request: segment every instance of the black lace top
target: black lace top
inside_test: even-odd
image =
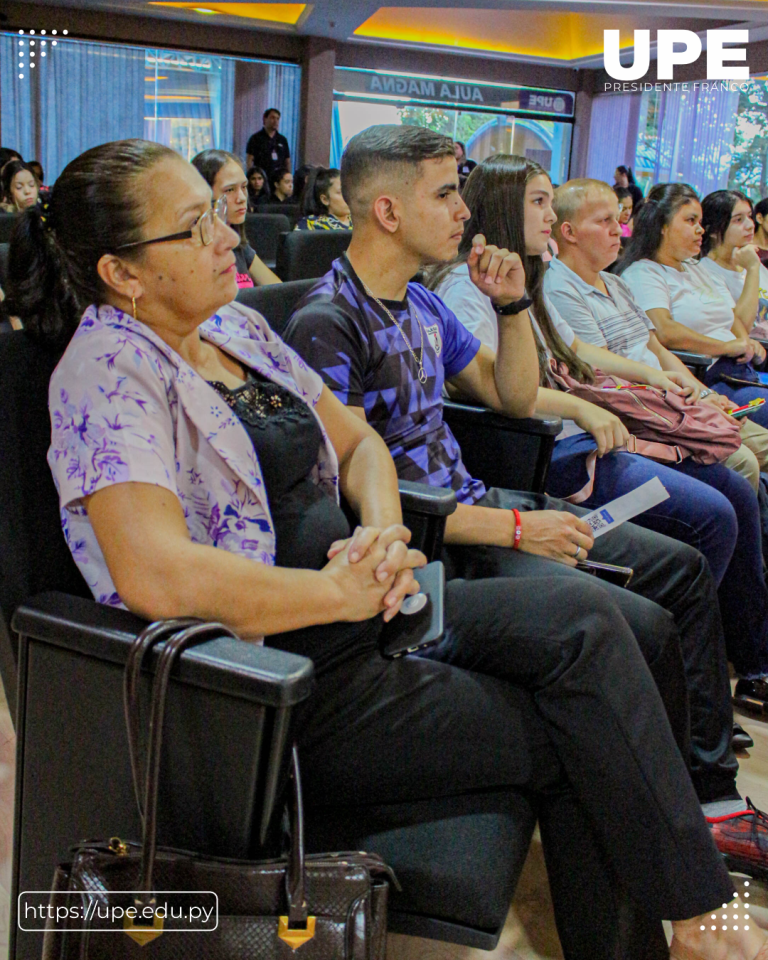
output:
[[[327,563],[327,551],[332,541],[350,536],[350,526],[341,508],[311,480],[311,472],[316,463],[322,435],[317,421],[307,405],[288,390],[249,370],[247,383],[233,391],[217,381],[211,383],[239,418],[249,435],[260,463],[276,535],[276,565],[296,568],[319,569]],[[317,675],[354,653],[374,649],[381,626],[380,617],[368,621],[319,625],[267,637],[268,645],[307,656],[314,660]]]
[[[233,391],[218,381],[211,384],[236,414],[249,434],[261,467],[276,535],[276,565],[319,570],[327,561],[327,549],[334,540],[349,537],[350,529],[346,517],[335,501],[312,481],[311,472],[316,463],[322,440],[322,434],[316,419],[306,403],[281,386],[248,370],[248,381]]]

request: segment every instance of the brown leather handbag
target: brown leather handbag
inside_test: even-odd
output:
[[[288,806],[291,842],[288,858],[253,862],[210,857],[156,846],[157,806],[164,709],[171,670],[182,651],[216,636],[236,636],[223,625],[180,620],[150,625],[134,642],[126,668],[124,693],[133,777],[143,825],[142,844],[121,841],[83,842],[75,848],[73,861],[56,868],[43,949],[43,960],[134,960],[139,956],[161,960],[351,960],[381,960],[385,957],[388,880],[396,881],[390,868],[376,855],[356,852],[304,856],[302,799],[297,749],[294,745]],[[146,772],[142,774],[138,750],[140,726],[138,687],[144,655],[160,640],[164,640],[152,689]]]

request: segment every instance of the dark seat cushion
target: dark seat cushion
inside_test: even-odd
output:
[[[3,492],[3,508],[0,513],[0,608],[7,617],[25,598],[45,590],[57,590],[86,597],[91,595],[71,556],[62,533],[57,494],[46,459],[51,433],[47,402],[50,376],[60,355],[40,346],[24,332],[15,331],[0,337],[0,394],[3,398],[3,414],[0,418],[0,488]]]
[[[321,277],[330,270],[332,264],[348,247],[352,237],[352,231],[306,231],[300,230],[281,236],[278,248],[275,272],[283,281],[287,281]]]
[[[289,319],[297,304],[312,287],[316,281],[311,279],[263,286],[259,287],[243,288],[238,292],[237,300],[246,306],[256,310],[264,316],[273,330],[280,336],[285,329]]]
[[[504,923],[529,848],[536,819],[529,801],[511,791],[492,791],[442,799],[350,810],[308,809],[307,842],[309,851],[336,849],[374,850],[394,865],[405,894],[390,890],[391,910],[442,919],[489,931],[497,931]]]
[[[269,214],[255,213],[246,215],[245,230],[248,241],[262,261],[268,266],[274,267],[279,239],[281,233],[290,231],[292,226],[291,220],[287,216],[280,214]]]
[[[10,239],[12,229],[16,219],[16,214],[4,212],[0,212],[0,242],[4,243],[8,243]]]

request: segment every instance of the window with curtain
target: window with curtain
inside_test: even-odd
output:
[[[735,154],[734,139],[739,121],[739,91],[693,89],[691,84],[689,89],[643,92],[637,109],[632,109],[634,93],[598,96],[593,103],[588,156],[587,175],[611,183],[616,165],[626,161],[617,158],[616,144],[622,145],[622,155],[632,154],[635,179],[645,194],[653,183],[684,182],[693,186],[702,196],[729,185]]]
[[[189,161],[202,150],[213,148],[232,150],[233,131],[234,63],[231,59],[210,55],[148,48],[145,52],[144,101],[144,138],[172,147]]]
[[[625,152],[630,116],[631,94],[618,94],[597,97],[593,100],[591,117],[586,176],[613,184],[616,167],[625,163]]]
[[[55,48],[52,39],[0,32],[0,144],[17,150],[27,159],[41,160],[47,181],[52,184],[66,164],[88,148],[116,139],[143,138],[167,144],[189,160],[202,149],[214,147],[245,154],[238,142],[242,110],[237,103],[243,92],[240,76],[258,74],[261,97],[248,96],[249,112],[258,115],[258,123],[248,135],[261,127],[261,111],[270,105],[282,110],[281,130],[290,142],[292,156],[296,158],[299,124],[301,69],[298,65],[215,56],[203,53],[79,41],[57,37]]]

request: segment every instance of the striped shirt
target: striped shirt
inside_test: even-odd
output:
[[[646,313],[637,305],[627,284],[620,278],[606,272],[599,273],[608,290],[608,296],[589,284],[559,260],[552,260],[544,278],[544,291],[578,338],[585,342],[604,347],[621,356],[660,369],[660,363],[648,346],[650,333],[655,328]]]

